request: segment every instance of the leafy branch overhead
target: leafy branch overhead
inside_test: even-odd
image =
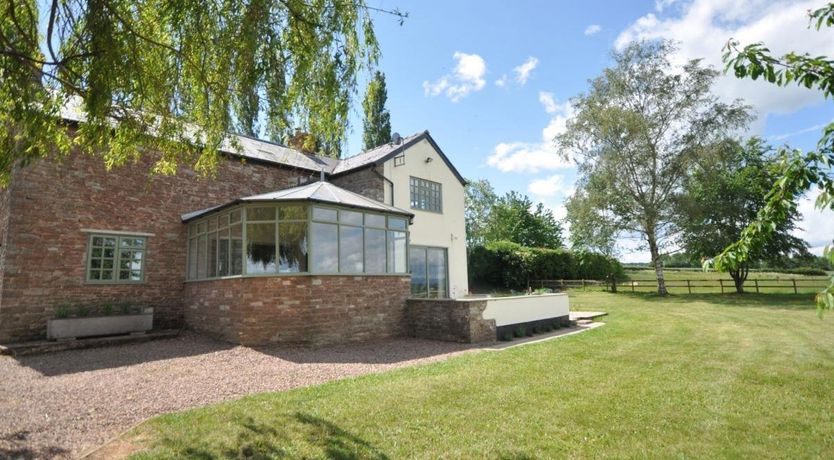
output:
[[[163,0],[11,0],[0,6],[0,145],[0,180],[6,182],[14,165],[53,153],[65,156],[74,146],[83,153],[100,155],[109,168],[143,156],[144,148],[162,151],[153,168],[156,173],[172,174],[183,163],[207,174],[215,171],[218,149],[227,142],[228,131],[279,138],[299,127],[318,138],[326,151],[337,151],[344,137],[358,73],[375,65],[379,52],[370,14],[377,10],[404,19],[405,13],[366,7],[364,0],[229,0],[172,2]],[[72,134],[55,122],[69,109],[81,114],[85,121]]]
[[[796,208],[797,199],[804,193],[815,187],[820,191],[815,203],[818,209],[834,209],[834,122],[824,127],[815,152],[807,152],[786,148],[781,149],[778,171],[779,178],[767,194],[765,206],[759,211],[755,220],[741,232],[740,238],[707,264],[721,270],[731,270],[748,260],[753,252],[771,238],[778,227],[788,220]],[[818,90],[827,98],[834,96],[834,60],[825,56],[812,57],[808,54],[789,53],[775,58],[764,44],[756,43],[740,48],[737,40],[730,40],[725,48],[724,60],[727,72],[732,70],[737,78],[750,78],[754,80],[762,77],[767,81],[778,86],[796,85]],[[817,29],[834,27],[834,4],[829,2],[826,6],[809,12],[810,26]],[[820,308],[834,309],[834,276],[829,287],[818,294],[817,301]],[[829,245],[825,251],[827,257],[834,262],[834,252]]]

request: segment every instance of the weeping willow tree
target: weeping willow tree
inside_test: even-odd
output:
[[[311,134],[325,152],[336,152],[345,135],[351,101],[355,97],[357,73],[373,67],[379,55],[371,15],[375,10],[405,18],[406,14],[367,7],[363,0],[9,0],[0,6],[0,180],[7,184],[13,167],[47,155],[65,155],[73,149],[100,156],[109,169],[137,159],[149,151],[159,151],[152,173],[173,174],[181,164],[210,175],[216,168],[219,148],[230,141],[228,131],[279,139],[298,127]],[[70,106],[83,115],[83,122],[71,132],[58,122]]]

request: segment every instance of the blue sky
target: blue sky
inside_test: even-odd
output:
[[[369,0],[369,5],[408,11],[409,17],[401,27],[396,20],[379,14],[375,21],[382,57],[379,67],[386,75],[393,130],[405,135],[427,129],[466,178],[487,178],[500,194],[514,189],[548,205],[558,217],[564,215],[563,203],[575,180],[575,169],[556,157],[549,139],[561,130],[570,112],[567,100],[586,90],[588,79],[596,76],[608,63],[611,50],[639,38],[670,38],[681,42],[676,59],[703,58],[706,63],[719,66],[722,45],[732,36],[745,42],[764,41],[777,53],[795,49],[834,56],[834,45],[829,32],[808,32],[805,12],[821,1],[697,0],[605,1],[451,1]],[[762,135],[775,144],[787,143],[798,148],[811,148],[819,137],[820,125],[834,120],[834,104],[813,92],[798,88],[782,89],[723,76],[716,83],[716,93],[727,99],[741,97],[754,106],[759,117],[749,133]],[[814,212],[808,199],[800,205],[807,217],[801,234],[818,250],[831,238],[834,214]],[[622,240],[622,259],[641,262],[648,259],[647,253],[636,249],[637,241]],[[359,152],[361,145],[361,119],[357,104],[348,152]]]

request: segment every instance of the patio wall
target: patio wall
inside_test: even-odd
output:
[[[569,317],[569,300],[566,293],[555,294],[486,298],[444,299],[408,299],[407,316],[407,328],[409,335],[420,338],[468,343],[494,341],[504,333],[520,325],[537,326],[555,322],[567,324]]]
[[[185,321],[189,327],[227,341],[251,346],[275,343],[306,345],[321,345],[386,338],[405,335],[405,306],[411,279],[407,276],[268,276],[187,282],[185,286]]]

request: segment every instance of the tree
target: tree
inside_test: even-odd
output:
[[[531,198],[513,191],[499,197],[487,179],[467,181],[465,200],[465,213],[467,237],[467,245],[469,249],[501,241],[507,241],[528,247],[551,248],[562,247],[562,226],[541,202],[534,207]]]
[[[738,239],[743,229],[753,221],[765,203],[763,198],[776,179],[772,172],[775,161],[772,148],[758,138],[752,138],[744,145],[732,140],[709,146],[703,161],[696,163],[692,172],[684,181],[683,192],[677,199],[677,207],[681,211],[676,222],[681,234],[680,242],[691,258],[704,259],[716,256],[727,246]],[[744,293],[743,286],[747,278],[751,264],[758,261],[774,262],[785,256],[807,254],[807,242],[790,234],[799,218],[799,213],[793,210],[785,221],[779,223],[770,239],[752,249],[749,259],[728,270],[738,293]]]
[[[363,128],[363,140],[365,149],[370,149],[386,143],[391,142],[391,135],[390,114],[385,106],[387,99],[387,91],[384,73],[377,71],[374,75],[373,79],[369,82],[363,104],[364,115]]]
[[[717,72],[702,66],[698,60],[688,61],[678,72],[669,60],[675,46],[668,42],[638,42],[613,55],[614,65],[590,82],[589,92],[571,100],[576,115],[568,122],[566,132],[556,138],[556,142],[561,154],[577,162],[580,174],[578,190],[593,207],[587,215],[599,222],[606,221],[609,234],[626,233],[640,236],[648,247],[657,278],[659,295],[665,295],[666,291],[660,254],[663,247],[673,240],[675,211],[672,198],[680,189],[682,179],[704,146],[723,138],[749,120],[748,109],[738,102],[727,104],[719,102],[710,89]],[[568,217],[573,222],[584,217],[574,214]]]
[[[465,190],[465,219],[467,247],[471,248],[484,245],[486,242],[484,234],[488,226],[493,207],[497,200],[497,196],[488,180],[482,179],[480,180],[467,180],[467,184]]]
[[[207,175],[215,171],[219,147],[230,140],[229,130],[252,134],[264,132],[274,140],[298,127],[314,135],[328,148],[343,141],[358,71],[373,66],[379,55],[369,10],[364,1],[234,0],[221,2],[142,0],[11,0],[4,3],[0,17],[0,137],[0,184],[8,182],[13,166],[50,154],[67,154],[73,146],[83,153],[100,155],[108,167],[124,164],[154,150],[161,151],[152,172],[172,174],[180,164],[188,164]],[[76,104],[87,120],[70,133],[61,123],[61,111]],[[407,15],[393,10],[401,19]]]
[[[766,203],[759,211],[755,220],[742,231],[739,239],[713,259],[705,262],[705,268],[712,266],[720,270],[729,270],[748,260],[756,247],[770,239],[779,225],[789,219],[792,212],[796,210],[798,198],[815,186],[820,190],[815,204],[818,209],[834,209],[834,121],[825,126],[815,151],[804,153],[796,149],[782,148],[779,153],[778,179],[765,197]],[[801,55],[793,52],[775,58],[763,43],[755,43],[740,49],[737,41],[731,39],[726,46],[723,58],[726,65],[725,71],[733,70],[736,77],[756,79],[762,77],[767,81],[778,86],[794,84],[820,90],[826,98],[834,97],[834,60],[824,56],[813,57],[806,53]],[[809,12],[810,24],[818,30],[824,27],[834,27],[834,2],[823,7]],[[834,309],[834,275],[829,286],[816,296],[819,309]],[[825,250],[825,256],[834,263],[834,250],[828,245]]]
[[[545,208],[541,202],[534,207],[531,198],[512,191],[498,198],[492,207],[487,226],[483,233],[486,242],[509,241],[528,247],[551,248],[557,248],[562,247],[561,226],[556,220],[549,209]]]

